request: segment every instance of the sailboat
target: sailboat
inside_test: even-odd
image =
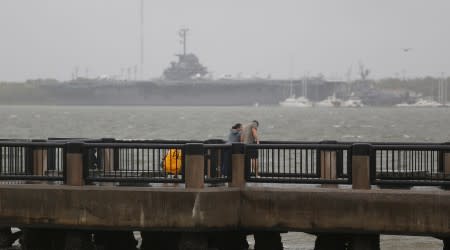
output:
[[[431,97],[427,97],[429,98],[420,98],[414,103],[411,104],[401,103],[394,106],[398,107],[438,107],[442,105],[442,104],[436,101]]]
[[[364,105],[359,97],[355,96],[353,92],[352,92],[348,100],[342,102],[341,106],[344,107],[363,107]]]
[[[332,96],[329,96],[325,99],[321,101],[316,103],[315,106],[320,107],[340,107],[343,101],[337,98],[336,97],[334,93]]]
[[[280,106],[285,107],[299,107],[303,108],[312,107],[313,105],[306,97],[307,90],[305,81],[303,82],[304,94],[306,95],[296,98],[295,94],[293,90],[292,80],[291,79],[290,86],[290,93],[289,97],[279,103]]]
[[[302,96],[301,97],[295,98],[295,95],[287,98],[283,101],[279,102],[280,106],[287,107],[311,107],[313,106],[311,102],[309,100]]]

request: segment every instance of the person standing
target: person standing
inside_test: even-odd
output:
[[[237,124],[233,125],[228,136],[228,138],[226,143],[230,144],[240,142],[242,128],[242,124],[240,123],[235,123]],[[223,152],[224,153],[223,162],[221,170],[222,174],[226,176],[230,176],[231,164],[231,156],[232,154],[231,149],[224,149]]]
[[[242,124],[240,123],[236,123],[230,130],[230,134],[229,132],[227,143],[241,142],[240,141],[241,134],[242,128]]]
[[[241,142],[242,142],[246,144],[259,144],[259,138],[258,131],[259,123],[257,120],[253,120],[253,121],[245,126],[241,134]],[[259,177],[258,153],[258,149],[248,150],[248,152],[251,162],[251,164],[252,172],[256,174],[254,176]]]

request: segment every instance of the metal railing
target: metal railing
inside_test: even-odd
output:
[[[64,180],[65,162],[65,156],[64,143],[19,141],[0,141],[0,180],[15,181],[15,183],[19,183],[27,181],[44,181],[63,182]]]
[[[288,183],[333,184],[351,184],[351,145],[329,144],[318,144],[310,143],[308,144],[260,144],[246,145],[245,150],[245,154],[246,178],[248,182]]]
[[[98,182],[140,183],[180,183],[184,182],[184,152],[183,154],[184,146],[181,144],[167,144],[145,143],[115,143],[86,143],[83,145],[84,169],[84,178],[87,183]]]
[[[231,144],[204,144],[204,155],[205,177],[205,183],[222,183],[231,182],[232,170],[232,157]]]
[[[66,143],[71,141],[82,142],[83,170],[84,181],[88,184],[106,182],[136,185],[140,183],[184,183],[185,155],[185,144],[194,142],[203,144],[204,170],[204,183],[222,183],[231,182],[232,172],[232,154],[231,145],[219,140],[199,141],[148,140],[118,141],[111,139],[88,140],[84,139],[67,139],[64,138],[50,141],[0,140],[0,182],[5,183],[40,183],[48,181],[54,183],[64,183],[66,167]],[[280,183],[330,184],[352,184],[352,142],[335,142],[329,141],[317,142],[267,141],[256,145],[245,145],[245,176],[247,182]],[[389,186],[450,186],[450,145],[434,143],[390,143],[372,142],[370,146],[370,172],[372,185]]]
[[[381,185],[416,186],[450,186],[450,168],[446,172],[444,168],[445,166],[444,160],[445,152],[450,152],[450,146],[439,144],[410,144],[408,145],[373,145],[371,156],[371,180],[372,184]]]

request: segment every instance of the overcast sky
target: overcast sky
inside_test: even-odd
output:
[[[430,75],[437,76],[442,72],[450,75],[450,0],[236,0],[144,0],[144,75],[145,79],[161,76],[162,72],[181,50],[177,31],[183,27],[189,28],[188,51],[197,54],[201,62],[217,77],[223,74],[270,75],[274,78],[300,77],[307,73],[315,75],[321,72],[328,78],[345,78],[346,72],[352,67],[352,79],[358,76],[358,61],[372,70],[371,78],[405,75],[409,77]],[[77,66],[80,76],[120,75],[121,70],[140,64],[140,0],[0,0],[0,80],[14,81],[35,78],[54,78],[68,81]],[[406,53],[403,48],[413,48]]]

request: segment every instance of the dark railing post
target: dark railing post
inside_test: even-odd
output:
[[[231,168],[231,183],[228,185],[231,187],[238,187],[240,188],[245,187],[246,180],[245,177],[245,145],[242,143],[234,143],[233,142],[231,151],[232,155]]]
[[[320,159],[319,157],[320,163],[320,175],[321,179],[332,180],[336,180],[337,178],[337,151],[335,150],[320,150]],[[337,144],[337,142],[335,141],[323,141],[319,143],[322,144]],[[337,187],[337,185],[335,184],[323,184],[322,187]]]
[[[250,180],[250,179],[252,172],[252,164],[250,154],[249,152],[253,150],[259,150],[257,149],[253,149],[249,148],[247,144],[244,144],[244,169],[245,179],[246,181]],[[273,149],[272,152],[273,154]]]
[[[205,149],[205,173],[208,177],[209,178],[213,177],[214,178],[219,176],[224,173],[219,172],[222,170],[220,168],[222,160],[223,155],[222,154],[222,150],[220,149],[213,149],[209,148],[211,149]],[[222,144],[226,143],[223,140],[219,139],[210,139],[205,141],[204,140],[204,144]]]
[[[4,172],[3,165],[3,147],[0,146],[0,174]]]
[[[204,186],[205,171],[204,170],[204,149],[203,144],[197,143],[189,143],[185,145],[185,173],[184,171],[185,177],[185,182],[186,188],[203,188]]]
[[[370,161],[371,151],[371,145],[363,143],[357,143],[352,145],[352,189],[370,189],[371,185],[371,166]],[[377,166],[372,166],[374,168]]]
[[[34,147],[32,146],[28,146],[24,148],[25,165],[23,171],[25,171],[26,176],[27,175],[33,175],[33,153]],[[12,147],[7,147],[7,160],[8,172],[13,172],[12,170],[13,162],[17,162],[17,155],[14,148]]]
[[[80,186],[84,185],[83,162],[83,142],[70,142],[65,145],[66,159],[65,184],[75,186]]]

